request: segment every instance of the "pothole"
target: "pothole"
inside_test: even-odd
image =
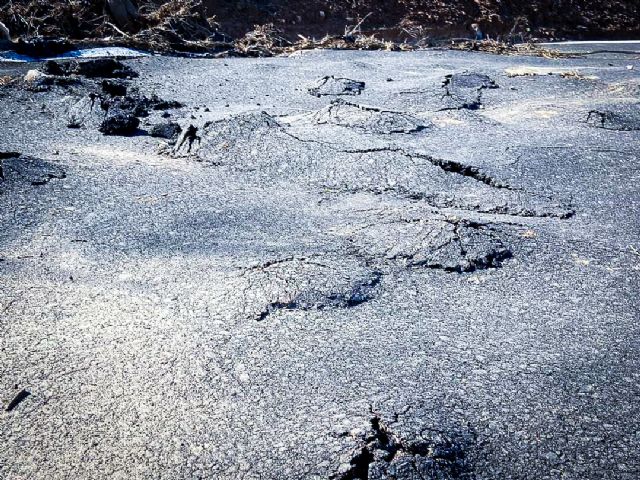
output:
[[[330,477],[334,480],[382,480],[473,479],[473,471],[467,459],[467,453],[476,441],[471,433],[444,432],[425,428],[418,436],[406,438],[396,433],[377,416],[370,419],[370,426],[367,432],[361,435],[359,441],[361,445],[356,448],[350,461],[340,466],[337,473]]]
[[[485,89],[494,89],[499,87],[491,78],[486,75],[470,72],[465,72],[456,74],[447,75],[444,80],[442,86],[445,92],[442,98],[445,105],[440,110],[476,110],[482,107],[482,94]]]
[[[606,109],[600,110],[593,110],[588,113],[587,122],[591,126],[608,130],[625,131],[635,131],[640,130],[640,104],[621,104],[619,105],[611,106]]]

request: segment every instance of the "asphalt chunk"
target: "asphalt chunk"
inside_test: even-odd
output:
[[[280,310],[321,310],[329,308],[353,308],[375,298],[382,277],[381,273],[365,266],[355,257],[333,258],[293,257],[250,267],[242,271],[237,280],[235,290],[242,292],[240,300],[248,317],[261,321]]]
[[[376,262],[389,262],[409,267],[423,267],[461,273],[500,267],[503,261],[512,256],[512,251],[502,238],[505,234],[488,225],[466,220],[456,219],[415,218],[408,220],[382,221],[357,229],[357,233],[350,236],[350,240],[359,253]]]
[[[427,128],[427,123],[407,113],[385,110],[380,108],[355,104],[341,99],[335,99],[331,104],[308,117],[312,123],[318,125],[335,125],[358,130],[366,133],[377,134],[406,134],[418,132]]]
[[[494,89],[499,87],[491,78],[486,75],[470,72],[464,72],[455,74],[447,75],[442,84],[444,91],[442,99],[446,105],[439,110],[476,110],[482,108],[482,94],[485,89]]]
[[[353,80],[348,78],[343,78],[331,76],[325,76],[315,82],[308,88],[308,92],[312,95],[319,97],[324,96],[335,96],[346,95],[351,96],[360,95],[365,88],[365,82]]]

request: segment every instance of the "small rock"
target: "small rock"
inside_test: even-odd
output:
[[[127,136],[132,135],[136,132],[140,122],[138,118],[132,114],[119,108],[110,108],[108,111],[106,116],[98,129],[105,135],[122,135]]]
[[[179,135],[182,131],[182,129],[178,123],[174,122],[167,122],[169,123],[158,124],[153,126],[151,130],[150,135],[153,137],[163,138],[175,141]]]

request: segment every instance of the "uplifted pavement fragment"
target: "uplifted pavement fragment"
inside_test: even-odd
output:
[[[307,89],[310,94],[318,97],[332,95],[349,95],[351,96],[360,95],[365,88],[365,82],[344,78],[337,78],[333,76],[326,76],[318,80]]]

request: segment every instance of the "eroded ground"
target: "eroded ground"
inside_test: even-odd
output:
[[[49,77],[0,86],[0,222],[0,434],[0,478],[166,478],[503,479],[507,478],[634,479],[640,474],[640,364],[638,339],[640,95],[637,56],[609,54],[561,61],[447,52],[309,52],[288,58],[205,60],[157,57],[126,61],[129,69],[43,66]],[[4,66],[2,74],[23,75],[30,66]]]

